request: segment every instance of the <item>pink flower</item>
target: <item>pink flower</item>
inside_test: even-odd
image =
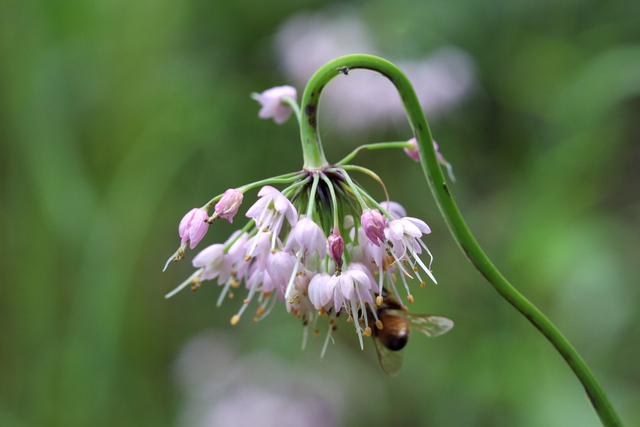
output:
[[[220,244],[214,244],[201,251],[192,261],[194,267],[199,268],[205,268],[200,276],[200,280],[211,280],[218,277],[218,284],[220,285],[226,282],[230,278],[233,262],[233,258],[224,252],[224,245]]]
[[[296,258],[292,255],[283,251],[277,251],[274,255],[269,256],[266,269],[273,282],[273,286],[278,287],[282,294],[292,275],[297,267]]]
[[[208,230],[209,224],[205,221],[208,217],[207,212],[201,208],[194,208],[184,216],[179,225],[179,235],[181,238],[181,245],[190,242],[190,248],[193,249],[202,239]]]
[[[295,101],[297,97],[297,92],[295,88],[291,86],[279,86],[267,90],[256,96],[255,98],[262,106],[258,114],[259,118],[266,119],[273,118],[274,122],[278,124],[282,124],[287,121],[293,111],[291,106],[290,106],[283,101],[284,97],[292,98]]]
[[[388,202],[383,200],[380,204],[390,215],[397,219],[407,216],[407,213],[403,206],[396,202],[392,201]]]
[[[311,280],[308,286],[308,295],[313,306],[318,310],[323,309],[328,311],[333,304],[333,295],[335,286],[337,282],[334,278],[335,277],[324,274],[316,274]]]
[[[287,198],[276,189],[270,186],[264,186],[258,194],[259,200],[250,207],[246,214],[247,217],[254,219],[259,228],[270,227],[276,237],[280,231],[285,216],[292,226],[296,225],[298,216],[295,208]]]
[[[302,218],[297,223],[290,231],[285,248],[287,251],[291,250],[295,253],[302,251],[299,256],[303,257],[309,255],[315,251],[322,258],[324,258],[326,254],[326,239],[322,230],[315,222],[308,218]]]
[[[366,211],[361,215],[361,223],[366,235],[373,244],[380,247],[380,242],[384,242],[384,230],[388,219],[376,209],[372,210]]]
[[[243,193],[237,190],[233,189],[228,189],[223,195],[219,202],[215,206],[214,212],[216,216],[222,218],[227,219],[231,223],[233,222],[233,218],[237,211],[243,200]]]
[[[435,149],[438,162],[447,169],[450,178],[454,183],[456,180],[452,168],[451,164],[447,161],[439,151],[439,147],[436,141],[433,140],[434,149]],[[412,143],[412,148],[404,148],[405,153],[411,158],[417,162],[420,162],[420,156],[419,151],[417,146],[417,142],[416,138],[412,138],[406,142]]]
[[[410,157],[417,162],[420,162],[420,156],[419,151],[417,145],[417,141],[415,137],[406,142],[413,144],[411,148],[404,148],[405,153]],[[437,158],[440,163],[444,160],[443,157],[439,151],[438,143],[433,139],[434,149],[435,149]]]
[[[420,259],[418,255],[422,253],[423,248],[431,255],[427,247],[421,239],[423,234],[428,234],[432,231],[424,221],[414,218],[407,217],[390,222],[385,234],[390,243],[393,250],[393,255],[401,269],[404,262],[417,272],[414,268],[417,263],[422,269],[431,279],[435,284],[437,282],[430,270]]]
[[[334,276],[336,283],[334,289],[333,299],[335,310],[339,311],[344,304],[352,303],[351,308],[355,319],[357,317],[354,303],[358,302],[362,303],[367,302],[373,305],[373,299],[371,293],[372,288],[376,287],[375,282],[372,282],[369,274],[365,273],[366,268],[362,268],[356,267],[357,263],[353,263],[349,267],[348,271],[344,272],[338,276]]]
[[[416,138],[412,138],[406,142],[412,144],[411,148],[404,148],[405,153],[412,159],[416,161],[416,162],[420,162],[420,156],[419,151],[417,146],[417,142]]]

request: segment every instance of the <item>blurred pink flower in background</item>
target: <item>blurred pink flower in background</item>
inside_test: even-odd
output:
[[[271,353],[264,351],[239,355],[232,337],[211,331],[193,337],[183,348],[175,365],[175,376],[184,396],[183,405],[176,425],[184,427],[298,427],[328,427],[344,425],[350,407],[359,407],[359,413],[366,410],[369,415],[360,415],[359,420],[378,416],[379,402],[383,397],[380,390],[371,392],[366,396],[356,396],[358,388],[366,384],[367,389],[374,389],[372,382],[375,378],[365,367],[353,367],[348,361],[343,369],[323,370],[321,365],[300,361],[299,365],[286,361]],[[339,382],[342,387],[334,387]],[[345,358],[344,354],[335,357]]]
[[[295,15],[284,22],[276,36],[276,47],[284,73],[299,86],[304,86],[316,70],[329,61],[347,54],[362,53],[380,55],[366,26],[354,13],[342,9],[330,12],[306,12]],[[354,131],[374,127],[380,128],[407,121],[400,99],[393,85],[382,76],[363,70],[352,70],[349,75],[334,79],[323,95],[323,102],[330,107],[322,111],[330,117],[330,123],[341,129]],[[432,120],[457,106],[473,88],[475,80],[475,63],[468,53],[453,46],[443,46],[423,58],[390,58],[407,76],[412,82],[426,115]]]

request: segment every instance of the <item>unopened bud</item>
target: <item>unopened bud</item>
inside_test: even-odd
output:
[[[333,232],[328,238],[329,251],[332,257],[336,264],[337,269],[341,271],[343,263],[342,256],[344,252],[344,241],[336,228]]]
[[[194,208],[184,216],[179,225],[179,235],[181,238],[181,245],[190,242],[190,248],[193,249],[202,239],[208,230],[209,224],[207,221],[208,216],[207,212],[201,208]]]
[[[384,234],[384,230],[387,223],[387,218],[376,209],[370,210],[364,212],[361,217],[361,223],[366,235],[373,244],[380,247],[380,242],[384,242],[385,238]]]
[[[243,193],[235,189],[227,189],[219,201],[215,206],[214,213],[217,217],[227,219],[231,223],[233,222],[233,218],[241,204],[243,200]]]

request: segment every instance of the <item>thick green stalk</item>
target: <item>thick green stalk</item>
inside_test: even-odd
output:
[[[582,384],[596,412],[605,426],[621,426],[622,424],[603,390],[586,364],[574,348],[546,316],[513,287],[502,275],[484,253],[468,228],[460,213],[442,173],[432,141],[432,136],[420,104],[410,82],[401,70],[391,63],[378,57],[366,55],[349,55],[330,62],[324,66],[312,77],[305,90],[302,101],[301,133],[305,164],[305,168],[315,168],[324,167],[327,163],[325,159],[318,131],[317,111],[321,93],[328,82],[339,74],[346,74],[353,69],[367,69],[381,74],[390,80],[398,90],[414,134],[417,139],[423,171],[440,209],[456,241],[469,260],[495,289],[504,298],[529,320],[551,343],[566,361]]]

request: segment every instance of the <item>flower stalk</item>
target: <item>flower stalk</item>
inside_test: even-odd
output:
[[[483,251],[468,228],[455,202],[441,170],[430,130],[420,104],[411,84],[403,72],[390,62],[374,56],[358,54],[341,57],[326,64],[311,78],[304,92],[301,105],[302,116],[301,123],[301,135],[305,169],[320,169],[327,165],[318,130],[318,108],[322,90],[335,77],[355,69],[367,69],[383,75],[393,83],[399,93],[417,143],[424,174],[439,207],[457,243],[468,259],[501,296],[529,320],[547,339],[563,357],[582,384],[603,425],[608,426],[622,426],[621,422],[604,391],[587,365],[577,351],[546,316],[511,285],[492,263]],[[361,147],[340,163],[348,161],[363,148]]]

